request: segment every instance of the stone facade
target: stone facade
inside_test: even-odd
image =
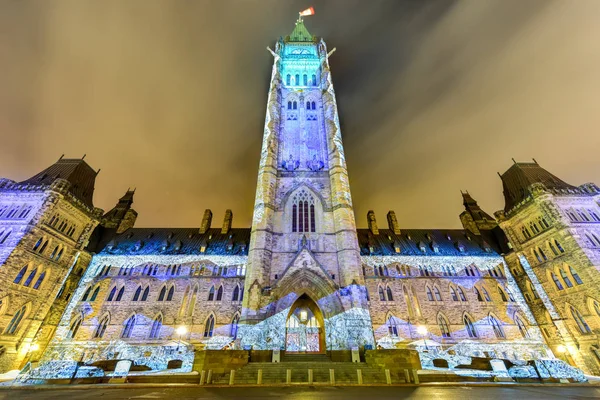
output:
[[[578,187],[571,186],[547,172],[535,163],[516,163],[502,177],[508,206],[496,215],[514,250],[506,255],[506,262],[526,299],[549,345],[557,355],[570,361],[589,373],[600,374],[600,274],[598,270],[600,263],[600,190],[595,184],[585,184]],[[522,183],[515,187],[516,175]]]
[[[63,160],[20,185],[8,180],[0,180],[0,257],[2,278],[0,317],[4,353],[0,358],[1,369],[19,368],[25,361],[83,361],[89,364],[122,359],[133,360],[138,367],[187,371],[227,359],[229,364],[245,364],[245,351],[219,356],[219,350],[252,350],[251,354],[270,354],[274,348],[294,352],[349,354],[351,349],[390,349],[389,354],[415,354],[433,346],[438,354],[462,360],[468,357],[498,357],[522,361],[553,356],[545,342],[554,348],[564,342],[575,363],[595,372],[592,356],[598,323],[593,301],[599,242],[592,241],[595,221],[567,221],[567,209],[597,207],[598,189],[590,184],[567,194],[549,193],[534,184],[531,196],[499,215],[500,225],[467,193],[462,194],[465,210],[460,216],[464,229],[401,229],[393,210],[387,214],[388,228],[378,226],[375,212],[367,213],[367,229],[357,229],[353,208],[326,42],[310,35],[300,18],[292,34],[276,42],[259,169],[252,228],[234,228],[232,210],[226,211],[223,223],[211,228],[213,213],[206,209],[199,228],[135,228],[137,213],[132,208],[134,191],[128,190],[113,209],[104,214],[92,206],[93,179],[62,164],[89,169],[83,160]],[[556,260],[535,264],[531,256],[534,246],[553,238],[558,240]],[[557,292],[545,270],[559,267],[559,262],[577,270],[577,280],[569,268],[570,286],[559,273],[564,288]],[[520,226],[543,214],[549,226],[526,241],[518,237]],[[567,305],[578,308],[591,332],[578,335],[565,312]],[[38,286],[36,282],[43,268],[48,271]],[[583,345],[580,356],[571,348]],[[531,294],[527,278],[538,295]],[[28,277],[37,265],[36,276]]]

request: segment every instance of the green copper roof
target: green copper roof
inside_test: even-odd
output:
[[[292,42],[312,42],[313,38],[306,28],[304,24],[302,19],[299,19],[296,23],[295,28],[287,39],[287,41]]]

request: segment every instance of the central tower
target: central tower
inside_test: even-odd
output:
[[[311,35],[300,16],[292,33],[276,43],[275,51],[270,50],[274,58],[267,105],[265,127],[260,162],[246,278],[241,333],[243,345],[261,349],[285,348],[289,351],[318,351],[344,349],[373,343],[372,327],[368,309],[347,170],[343,150],[338,113],[325,42]],[[302,316],[312,315],[304,322]]]

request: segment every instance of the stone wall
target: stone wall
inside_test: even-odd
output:
[[[365,350],[365,359],[366,363],[375,366],[388,369],[421,369],[421,364],[418,351],[405,349],[380,349],[376,350]]]

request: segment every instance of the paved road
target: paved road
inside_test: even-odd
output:
[[[324,400],[348,400],[427,399],[445,400],[522,399],[532,400],[537,399],[600,399],[600,387],[484,387],[425,387],[421,387],[317,387],[213,388],[126,388],[122,389],[102,388],[64,390],[0,390],[0,399],[43,399],[47,400],[84,399],[104,400],[109,399],[151,399],[174,398],[178,400],[191,399],[251,399]]]

